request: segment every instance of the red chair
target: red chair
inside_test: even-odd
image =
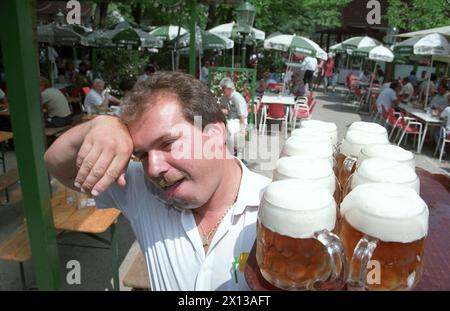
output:
[[[403,119],[404,121],[404,115],[398,112],[394,112],[396,111],[392,108],[389,108],[387,114],[387,118],[385,126],[388,124],[390,125],[391,129],[390,136],[389,134],[389,138],[390,140],[392,136],[395,131],[395,129],[402,129],[401,124],[401,120]]]
[[[263,106],[260,127],[260,134],[264,134],[266,129],[267,121],[268,120],[273,120],[280,121],[284,122],[285,130],[285,137],[287,137],[289,111],[285,109],[285,105],[281,104],[269,104]]]
[[[423,137],[422,136],[422,123],[421,123],[414,119],[406,117],[402,114],[402,115],[399,121],[400,126],[402,133],[399,141],[397,145],[400,146],[401,143],[404,137],[408,135],[414,135],[414,140],[416,140],[416,136],[418,136],[417,151],[418,153],[421,144],[421,140],[425,138]]]
[[[294,109],[292,117],[292,129],[295,129],[297,124],[297,120],[300,119],[300,120],[304,119],[309,120],[311,117],[317,103],[318,102],[315,100],[309,105],[301,101],[297,101],[295,106]]]

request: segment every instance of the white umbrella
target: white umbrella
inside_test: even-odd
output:
[[[327,54],[318,44],[311,40],[307,38],[301,36],[281,34],[282,35],[277,35],[265,40],[264,43],[264,48],[288,52],[291,54],[295,54],[300,55],[313,57],[325,60],[328,58]]]
[[[208,30],[208,31],[212,33],[217,34],[230,38],[237,36],[237,24],[234,22],[230,22],[232,23],[228,23],[216,26]],[[265,32],[261,30],[251,27],[250,28],[251,31],[250,36],[257,40],[263,41],[265,38]]]
[[[381,45],[381,44],[382,43],[375,39],[368,36],[360,36],[356,37],[353,37],[346,40],[342,42],[342,46],[345,48],[350,49],[356,49],[369,47],[373,47]]]
[[[430,68],[432,68],[434,59],[433,56],[437,56],[448,57],[450,54],[450,44],[446,37],[441,34],[435,33],[422,36],[413,37],[395,45],[394,48],[395,53],[401,56],[426,55],[431,56],[431,64]],[[425,102],[425,108],[428,102],[429,92],[429,87],[431,78],[431,74],[428,79]]]

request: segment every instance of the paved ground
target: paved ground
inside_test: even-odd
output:
[[[60,246],[59,251],[61,273],[65,276],[67,272],[66,264],[69,260],[76,259],[81,263],[81,285],[69,285],[64,282],[62,288],[66,290],[108,290],[112,289],[111,282],[110,255],[109,250]],[[345,102],[345,96],[338,94],[317,92],[318,105],[312,119],[335,122],[338,126],[339,140],[344,136],[347,126],[356,120],[368,120],[368,116],[356,113],[353,107]],[[0,205],[0,241],[10,234],[20,224],[23,218],[23,207],[20,200],[20,186],[11,188],[12,200],[11,205]],[[272,142],[274,148],[269,154],[259,152],[256,159],[248,159],[248,165],[251,169],[272,178],[272,170],[285,139],[282,134],[279,141]],[[450,156],[447,154],[442,163],[438,163],[437,159],[433,157],[434,145],[426,142],[422,155],[416,155],[416,165],[434,173],[450,174]],[[0,290],[21,290],[18,264],[0,261]],[[134,241],[134,235],[126,219],[121,217],[117,227],[119,239],[119,260],[122,262]],[[94,246],[99,246],[98,242],[80,234],[68,233],[61,241],[68,243],[73,243]],[[35,285],[32,263],[28,261],[25,265],[27,281],[30,286]],[[16,167],[14,153],[10,151],[7,155],[7,167]],[[257,138],[266,142],[271,146],[270,139],[277,137],[272,134]],[[129,263],[128,258],[122,265],[121,276]],[[268,155],[272,155],[272,161],[267,159]],[[406,149],[412,149],[411,145],[407,145]],[[109,234],[105,234],[104,238],[109,238]],[[1,201],[4,194],[0,194]]]

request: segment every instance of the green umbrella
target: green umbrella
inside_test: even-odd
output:
[[[133,46],[131,47],[161,48],[163,45],[163,41],[159,39],[142,30],[133,28],[120,28],[112,30],[108,30],[102,33],[97,33],[94,39],[95,44],[99,46],[122,47]]]
[[[82,41],[83,35],[87,33],[88,29],[80,26],[65,25],[47,24],[45,25],[39,25],[37,28],[37,34],[38,42],[43,43],[47,43],[53,45],[71,46],[77,44],[78,44]]]
[[[347,49],[343,47],[342,43],[339,43],[334,45],[329,48],[330,51],[336,54],[343,54],[347,53]]]
[[[205,50],[215,49],[220,50],[233,48],[234,42],[231,40],[220,35],[214,34],[197,28],[195,41],[197,46],[196,47],[197,51],[202,49]],[[180,37],[177,48],[184,48],[189,46],[190,42],[190,33],[187,33]]]
[[[356,49],[352,51],[352,56],[357,56],[366,58],[374,61],[387,62],[392,62],[394,58],[394,55],[391,50],[381,45],[373,47],[367,47]]]
[[[264,41],[264,48],[269,49],[278,50],[288,52],[291,54],[301,55],[319,58],[325,60],[327,59],[327,54],[318,44],[307,38],[299,36],[281,34],[269,38]]]
[[[373,38],[366,36],[356,36],[358,37],[353,37],[346,40],[341,43],[344,48],[347,49],[356,49],[368,47],[373,47],[381,45],[381,42]]]
[[[179,33],[180,37],[181,36],[188,32],[185,28],[176,26],[168,25],[170,26],[161,26],[156,28],[150,32],[150,34],[162,40],[169,41],[175,39]]]

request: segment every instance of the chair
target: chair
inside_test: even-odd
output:
[[[397,145],[400,146],[401,143],[404,137],[411,134],[419,137],[417,141],[417,152],[419,152],[421,143],[422,135],[422,123],[421,123],[416,120],[412,118],[404,117],[406,116],[402,115],[399,121],[400,126],[402,133],[399,141]]]
[[[441,127],[440,131],[440,135],[439,140],[441,143],[441,144],[438,143],[435,150],[434,155],[436,155],[438,151],[439,147],[441,147],[439,159],[439,163],[440,162],[442,161],[443,153],[444,155],[445,145],[446,143],[450,143],[450,130],[447,134],[445,127]]]
[[[381,119],[382,117],[382,116],[379,110],[377,105],[376,104],[375,102],[372,107],[373,111],[372,115],[371,122],[377,122],[378,124],[378,119]]]
[[[297,124],[297,119],[303,120],[301,119],[310,119],[313,112],[315,108],[317,101],[313,100],[311,104],[312,105],[309,105],[303,101],[299,100],[297,100],[292,114],[292,118],[291,123],[292,121],[292,129],[295,129]]]
[[[391,128],[391,131],[389,137],[389,141],[395,131],[395,129],[401,129],[401,119],[404,118],[404,115],[398,112],[394,112],[396,111],[392,108],[389,108],[387,112],[387,117],[385,125],[385,128],[388,124]]]
[[[260,126],[260,134],[264,134],[266,129],[267,121],[268,120],[273,120],[280,121],[284,122],[285,128],[285,137],[287,137],[288,127],[289,110],[285,109],[285,105],[279,104],[266,104],[262,109],[261,121]]]

